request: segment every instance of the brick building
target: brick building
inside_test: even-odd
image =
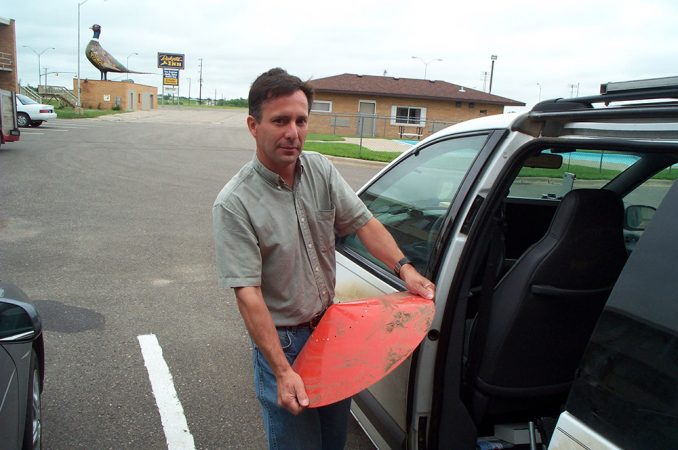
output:
[[[81,103],[83,108],[98,109],[112,109],[116,107],[123,111],[127,111],[148,110],[157,108],[157,87],[127,82],[102,80],[80,79],[81,95]],[[73,92],[77,94],[77,80],[73,79]]]
[[[0,17],[0,89],[18,92],[18,75],[17,64],[16,45],[15,22],[13,19],[8,19]]]
[[[443,81],[348,74],[343,74],[309,81],[316,93],[312,107],[309,131],[313,133],[327,133],[348,136],[356,136],[413,139],[419,139],[452,124],[477,117],[503,113],[506,106],[525,106],[525,103],[467,88]]]

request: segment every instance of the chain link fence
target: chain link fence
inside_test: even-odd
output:
[[[384,116],[360,114],[325,113],[311,112],[310,132],[321,134],[330,134],[349,137],[419,140],[458,122],[447,122],[431,120],[415,121],[393,116]]]

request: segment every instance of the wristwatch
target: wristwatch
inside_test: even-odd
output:
[[[400,272],[403,266],[407,264],[412,264],[411,260],[409,258],[405,257],[403,258],[397,262],[393,269],[395,274],[399,277],[400,277]]]

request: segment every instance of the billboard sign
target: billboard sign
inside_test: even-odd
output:
[[[179,69],[163,69],[163,85],[170,86],[179,86]]]
[[[185,55],[183,54],[168,53],[164,53],[158,52],[158,68],[165,68],[184,69],[184,65]]]

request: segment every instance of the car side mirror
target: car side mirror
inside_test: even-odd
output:
[[[624,220],[624,228],[636,231],[643,231],[651,220],[657,208],[641,205],[632,205],[626,208]]]
[[[36,311],[32,306],[23,302],[14,300],[2,299],[0,302],[0,342],[19,342],[32,340],[41,330],[41,324]]]

